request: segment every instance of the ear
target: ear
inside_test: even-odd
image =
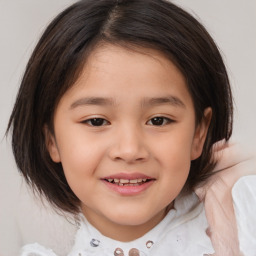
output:
[[[45,125],[43,130],[44,132],[45,137],[45,141],[46,147],[52,160],[57,163],[61,162],[59,151],[57,145],[56,140],[54,136],[47,125]]]
[[[202,153],[203,148],[207,134],[209,126],[211,121],[212,115],[212,109],[209,107],[204,110],[204,115],[200,123],[197,125],[194,136],[193,141],[191,152],[191,160],[194,160],[198,158]]]

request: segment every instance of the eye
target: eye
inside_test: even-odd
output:
[[[174,122],[174,121],[168,118],[164,117],[154,117],[150,119],[147,123],[149,125],[159,126],[163,126],[168,124],[172,122]]]
[[[102,118],[92,118],[90,119],[84,120],[82,123],[86,124],[90,126],[104,126],[110,124],[108,121]]]

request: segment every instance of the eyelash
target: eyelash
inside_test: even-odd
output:
[[[157,116],[152,118],[147,122],[147,125],[150,121],[152,124],[152,119],[153,120],[157,122],[161,121],[159,122],[161,123],[157,125],[156,123],[155,125],[153,124],[150,125],[157,126],[162,126],[167,125],[174,122],[175,121],[171,119],[166,117],[161,116]],[[162,120],[162,124],[161,122]]]
[[[88,119],[81,122],[84,124],[86,124],[93,127],[99,127],[107,125],[111,124],[110,123],[110,122],[103,118],[90,118],[92,119]],[[93,122],[97,122],[95,124],[91,123]]]
[[[145,123],[154,126],[162,126],[167,125],[174,122],[175,121],[169,118],[160,116],[157,116],[152,118],[148,121]],[[81,122],[84,124],[86,124],[93,127],[98,127],[105,126],[110,124],[110,122],[103,118],[90,118],[92,119],[88,119]],[[154,122],[158,122],[158,124],[153,124],[152,121]],[[152,122],[151,123],[151,124],[148,123]],[[160,120],[160,124],[159,122]],[[94,121],[94,125],[93,123]]]

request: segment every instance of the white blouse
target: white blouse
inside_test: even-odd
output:
[[[196,195],[193,193],[185,197],[179,197],[175,200],[174,207],[157,226],[140,238],[130,242],[120,242],[104,236],[97,230],[81,215],[80,225],[75,238],[74,246],[68,256],[100,256],[104,255],[109,256],[134,256],[138,255],[153,256],[166,256],[170,255],[181,256],[201,256],[215,253],[210,239],[205,232],[208,226],[203,203],[201,203]],[[233,188],[232,194],[238,230],[240,249],[244,256],[256,256],[256,175],[241,177]],[[30,244],[22,248],[21,256],[57,256],[51,249],[47,249],[38,244]]]

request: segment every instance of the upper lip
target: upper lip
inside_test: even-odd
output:
[[[154,179],[154,178],[141,173],[116,173],[118,174],[113,174],[105,177],[101,179],[123,179],[127,180],[144,179]]]

